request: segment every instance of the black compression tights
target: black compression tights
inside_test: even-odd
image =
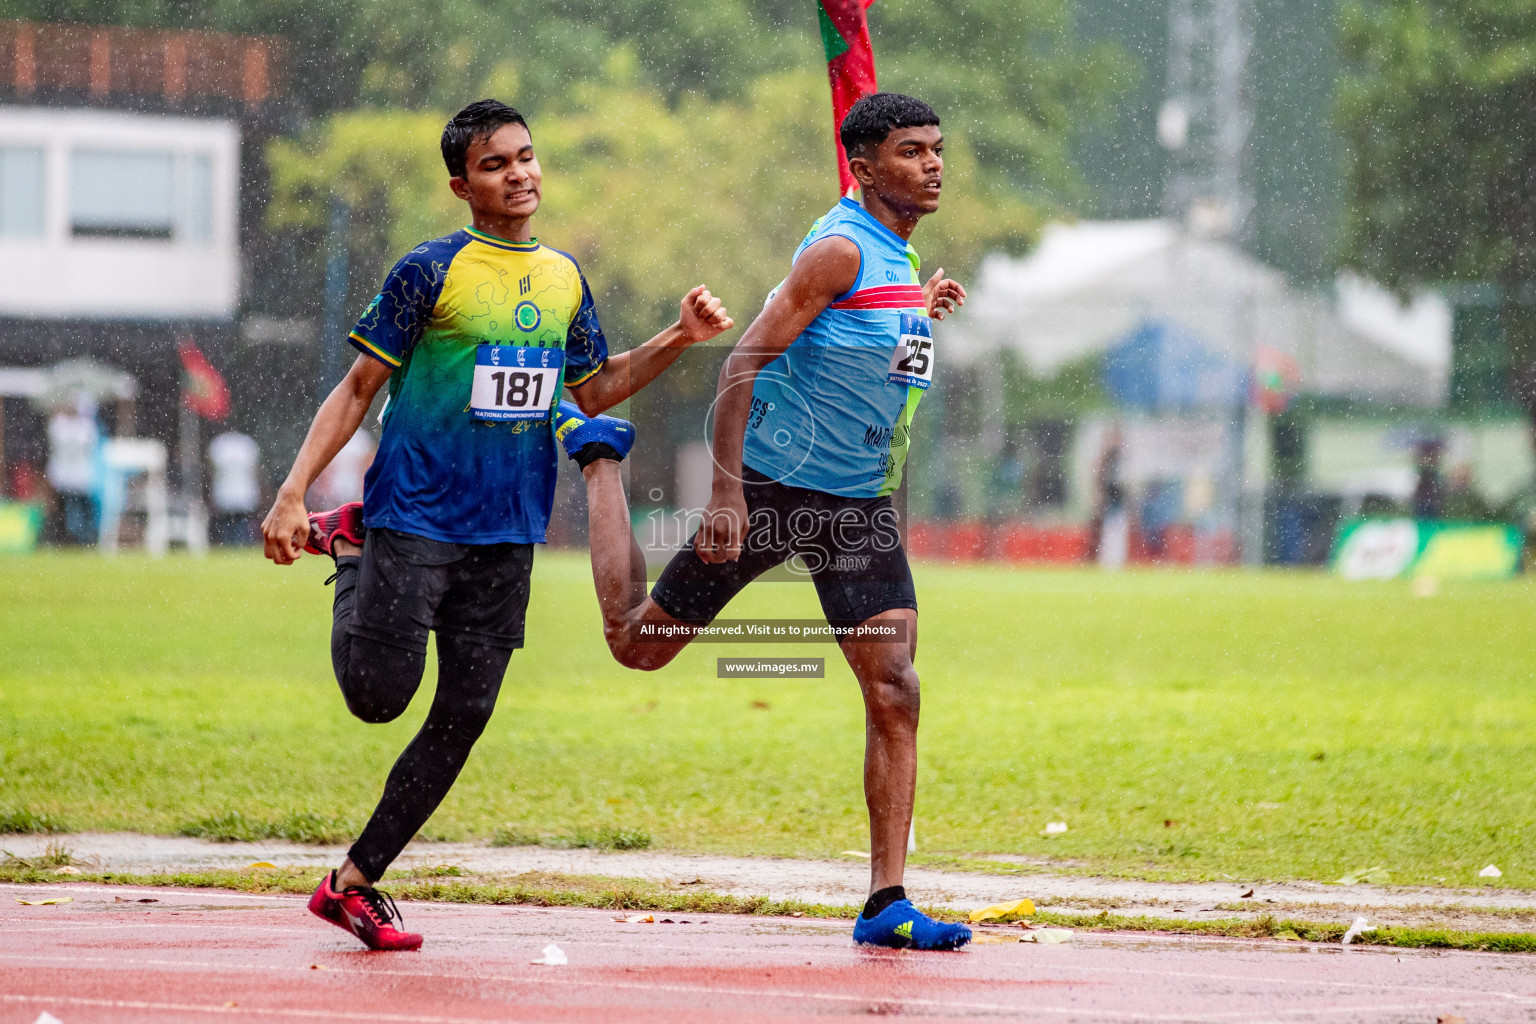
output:
[[[446,797],[491,716],[511,652],[450,635],[437,634],[439,670],[437,690],[427,718],[388,775],[380,801],[369,822],[349,853],[350,859],[366,877],[375,882]],[[420,685],[426,655],[347,633],[345,626],[350,620],[359,573],[357,557],[338,558],[332,639],[333,666],[349,710],[361,720],[373,723],[392,721],[405,711]]]

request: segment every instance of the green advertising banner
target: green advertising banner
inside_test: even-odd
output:
[[[1333,550],[1332,566],[1341,576],[1351,579],[1381,579],[1430,576],[1447,579],[1508,579],[1519,571],[1523,536],[1519,530],[1506,524],[1402,519],[1356,519],[1343,524]]]
[[[0,501],[0,553],[24,553],[32,551],[36,545],[42,522],[42,513],[39,507],[33,504]]]

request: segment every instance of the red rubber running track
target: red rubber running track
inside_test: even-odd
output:
[[[1061,945],[983,944],[958,953],[871,951],[852,947],[848,922],[670,914],[686,924],[619,924],[605,911],[420,904],[405,904],[406,924],[428,937],[420,953],[370,953],[337,928],[309,916],[300,897],[261,897],[219,892],[76,885],[0,889],[0,1022],[32,1023],[45,1011],[68,1024],[108,1021],[369,1021],[432,1024],[526,1021],[786,1021],[896,1014],[936,1019],[1022,1019],[1037,1021],[1433,1021],[1444,1013],[1471,1021],[1536,1021],[1536,956],[1327,947],[1267,941],[1183,939],[1140,935],[1083,935]],[[567,953],[568,966],[532,965],[550,941]],[[73,903],[23,907],[15,899],[68,896]]]

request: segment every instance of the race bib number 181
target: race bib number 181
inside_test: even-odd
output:
[[[892,357],[887,378],[889,382],[927,389],[932,382],[933,366],[933,348],[931,320],[926,316],[901,313],[900,318],[900,336]]]
[[[547,417],[558,393],[564,354],[562,349],[481,344],[477,348],[470,404],[471,415],[477,419],[494,421],[541,420]]]

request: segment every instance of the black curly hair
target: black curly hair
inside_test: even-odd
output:
[[[922,101],[904,94],[880,92],[864,96],[853,105],[841,123],[839,135],[845,151],[850,156],[865,155],[869,148],[876,147],[886,139],[892,131],[901,128],[940,125],[940,119],[934,110]]]

